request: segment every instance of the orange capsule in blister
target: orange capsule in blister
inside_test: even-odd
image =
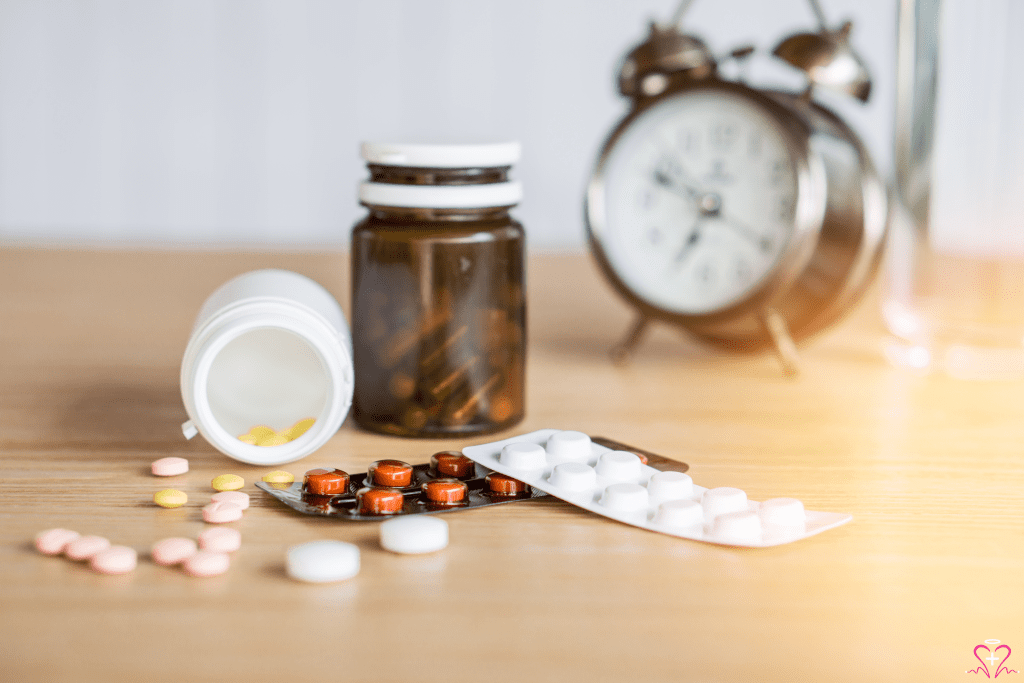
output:
[[[452,478],[442,478],[425,482],[420,489],[427,500],[434,503],[451,504],[456,504],[466,500],[468,493],[468,488],[465,482]]]
[[[401,511],[404,504],[404,498],[401,492],[393,488],[377,486],[371,486],[359,489],[356,494],[358,512],[362,515],[390,515]]]
[[[524,494],[529,491],[529,487],[526,483],[508,476],[496,472],[492,472],[486,476],[485,481],[490,492],[503,495],[515,495]]]
[[[410,464],[396,460],[382,460],[371,463],[367,470],[369,482],[376,486],[397,487],[403,487],[411,485],[413,469]]]
[[[307,471],[304,477],[303,486],[306,492],[316,495],[334,495],[348,492],[349,476],[345,471],[337,469],[326,469],[318,468]]]
[[[460,452],[456,451],[442,451],[431,456],[430,466],[431,472],[439,476],[458,478],[458,479],[470,477],[475,474],[475,463]]]

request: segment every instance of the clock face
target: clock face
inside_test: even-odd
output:
[[[659,308],[678,314],[695,315],[713,313],[738,303],[760,287],[774,271],[793,234],[798,187],[797,166],[779,124],[757,102],[726,90],[700,89],[674,94],[644,111],[621,134],[605,158],[603,170],[604,219],[596,231],[605,256],[621,281],[638,297]]]

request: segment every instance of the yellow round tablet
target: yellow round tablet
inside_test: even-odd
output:
[[[257,445],[258,441],[257,437],[256,437],[251,434],[245,434],[238,437],[239,440],[250,445]]]
[[[276,434],[275,430],[268,426],[260,425],[251,428],[248,434],[256,438],[258,441],[267,438]]]
[[[216,477],[212,480],[211,484],[214,489],[218,491],[231,491],[241,489],[245,483],[243,478],[237,475],[231,474],[224,474]]]
[[[281,470],[270,472],[263,476],[262,480],[267,483],[284,484],[289,484],[294,482],[295,478],[293,474],[289,472]]]
[[[282,434],[276,434],[266,438],[260,439],[257,443],[257,445],[263,447],[269,447],[283,445],[289,442],[291,440]]]
[[[160,506],[166,508],[177,508],[185,505],[188,499],[187,494],[179,490],[171,489],[165,489],[155,493],[153,498],[155,503]]]

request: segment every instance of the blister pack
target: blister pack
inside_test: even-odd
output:
[[[708,489],[694,484],[689,475],[678,471],[661,471],[647,465],[633,452],[612,449],[597,443],[582,432],[545,429],[495,442],[463,448],[463,454],[484,467],[525,482],[535,491],[543,491],[589,511],[638,527],[679,537],[733,546],[766,547],[793,542],[849,522],[852,515],[827,512],[806,511],[800,501],[792,498],[776,498],[759,503],[748,500],[744,491],[729,487]]]
[[[445,451],[433,455],[429,464],[414,465],[396,460],[381,460],[371,464],[366,473],[351,475],[338,469],[315,469],[307,472],[302,481],[289,484],[256,483],[257,487],[291,508],[306,514],[358,521],[377,521],[399,515],[437,513],[528,500],[549,495],[518,480],[492,471],[476,463],[457,451]]]

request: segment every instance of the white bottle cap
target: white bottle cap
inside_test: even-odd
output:
[[[510,142],[479,144],[413,144],[364,142],[361,146],[361,157],[369,163],[402,167],[442,168],[492,168],[512,165],[519,161],[521,154],[521,146],[519,142]]]

